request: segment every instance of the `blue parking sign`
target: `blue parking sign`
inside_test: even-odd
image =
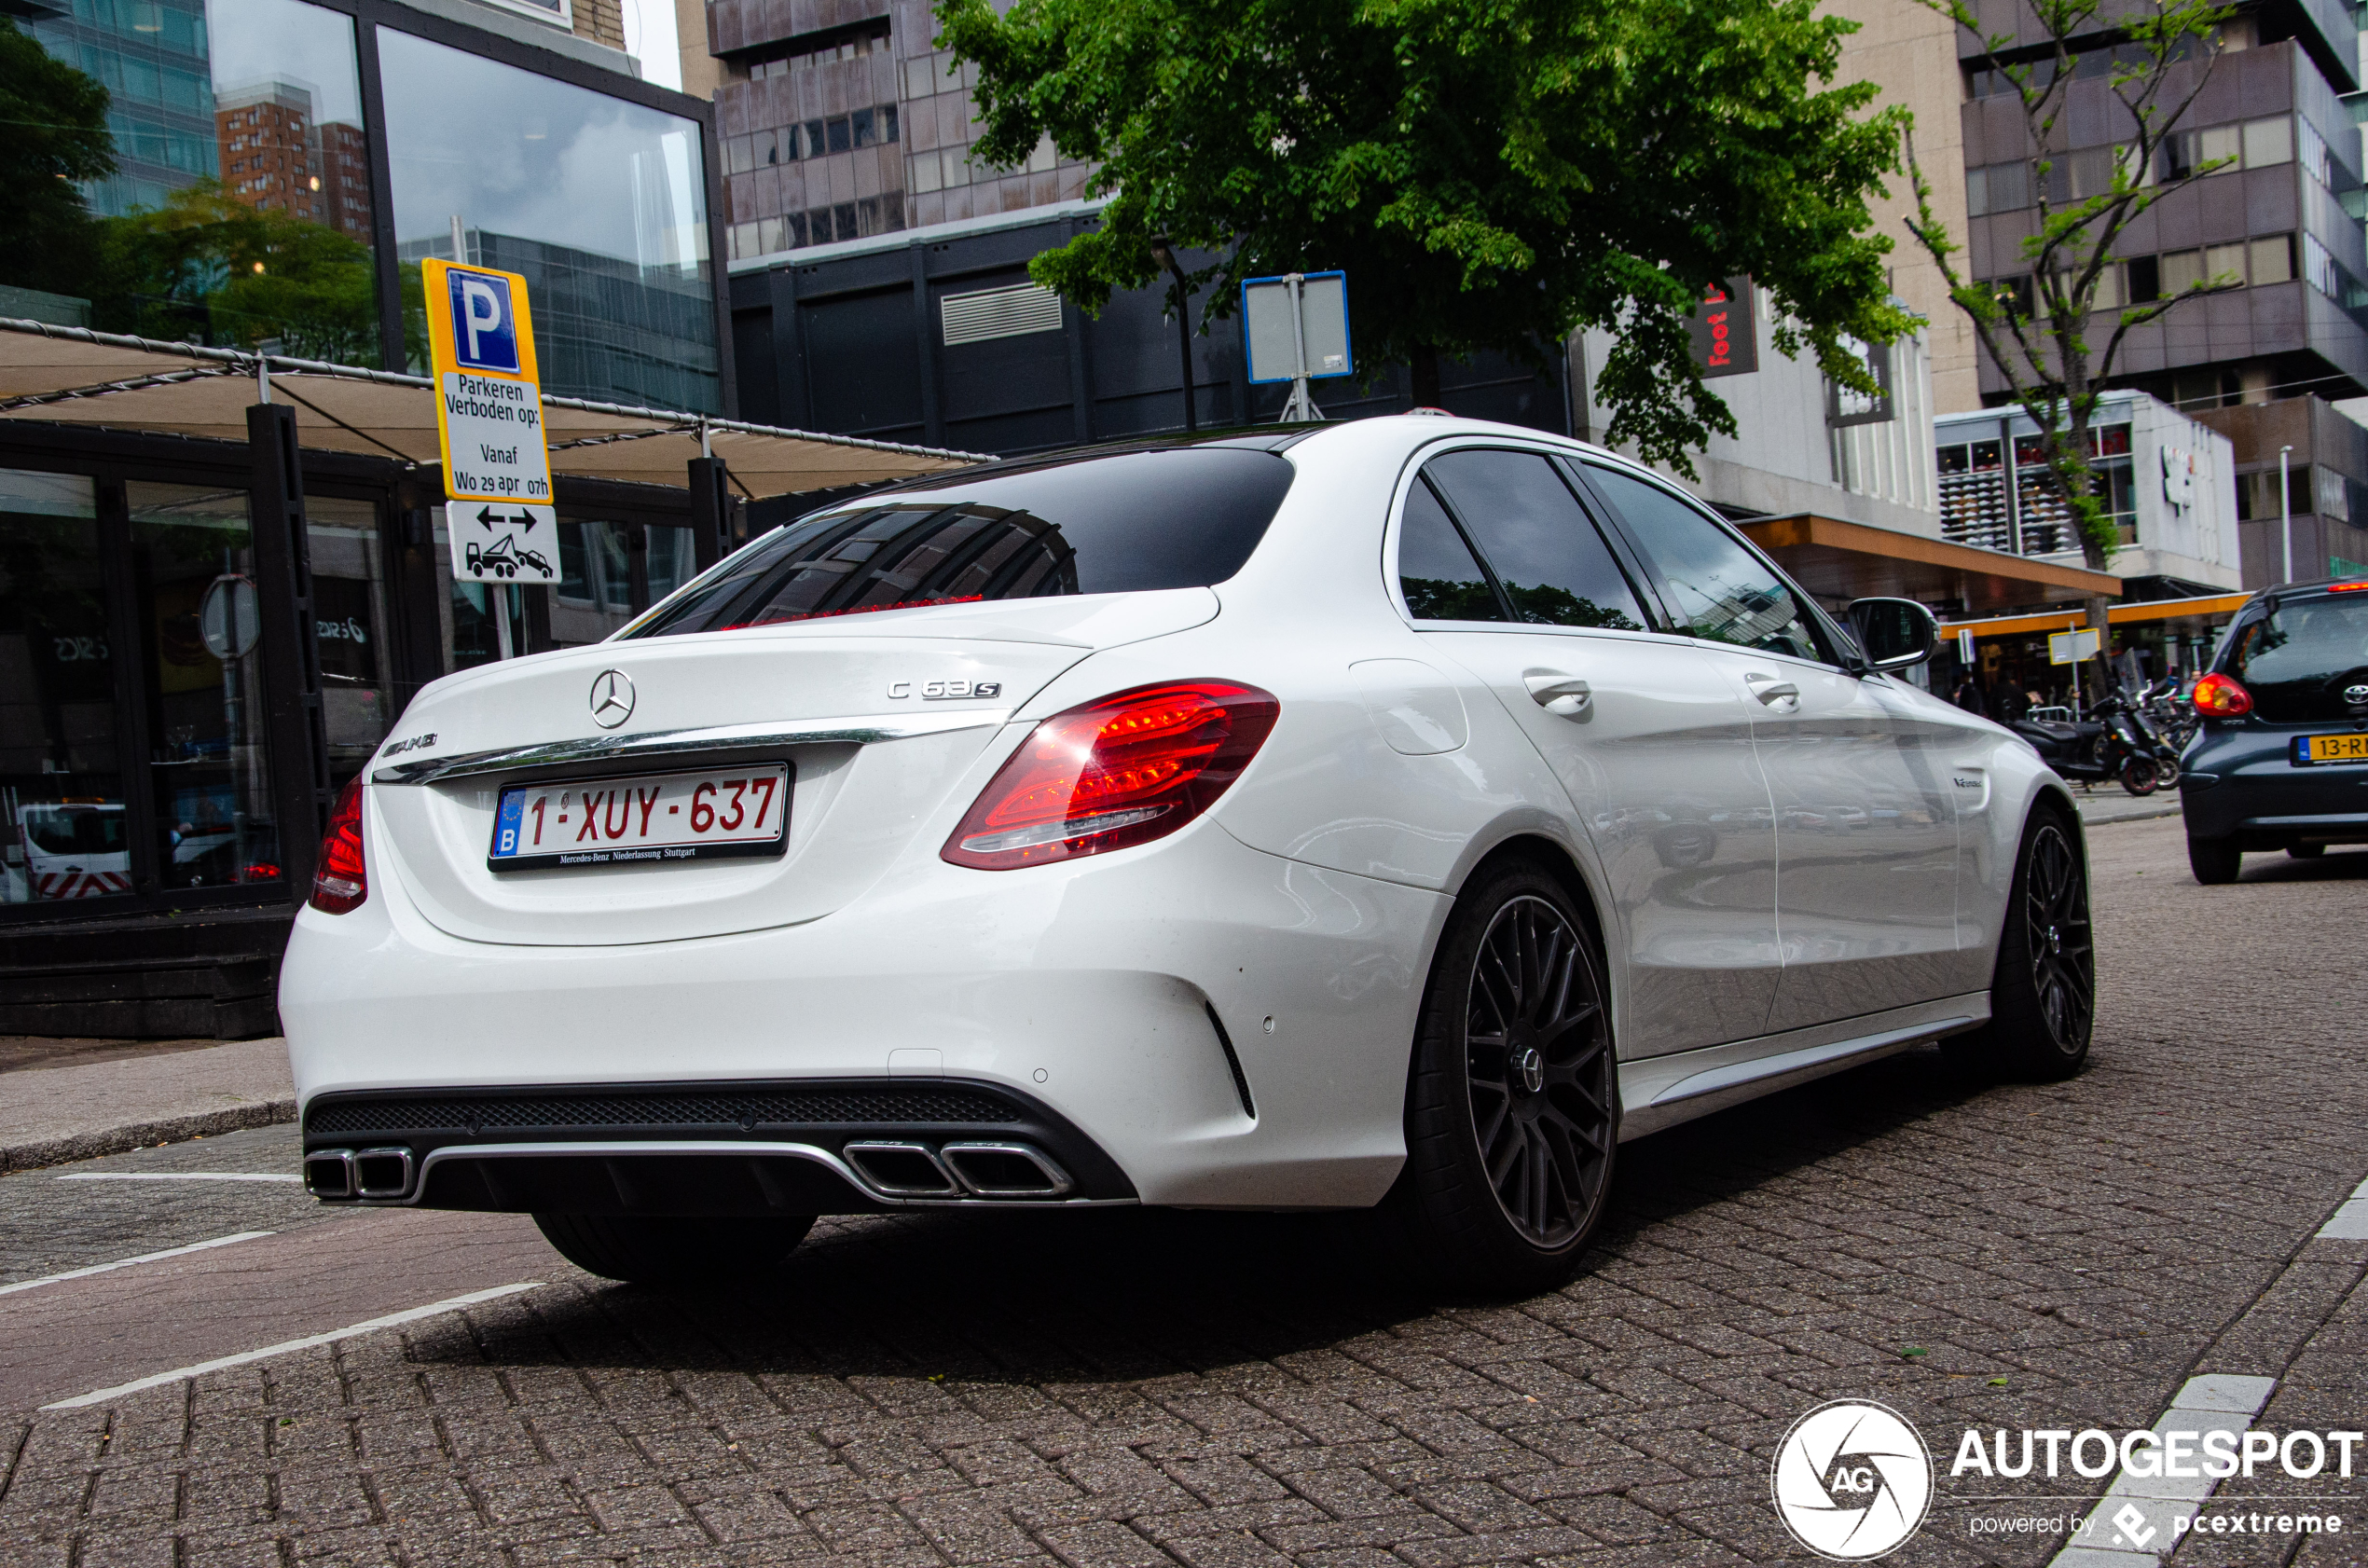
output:
[[[507,278],[472,271],[454,267],[447,271],[452,337],[457,363],[464,368],[516,374],[520,369],[516,326]]]

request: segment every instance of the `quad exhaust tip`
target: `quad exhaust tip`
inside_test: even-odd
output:
[[[410,1194],[415,1174],[414,1155],[408,1147],[387,1147],[361,1150],[327,1149],[311,1151],[304,1159],[305,1188],[317,1199],[335,1201],[360,1199],[383,1201],[403,1199]]]
[[[974,1142],[946,1144],[938,1149],[915,1142],[859,1141],[845,1145],[841,1153],[848,1164],[871,1189],[888,1197],[950,1199],[965,1198],[1016,1199],[1060,1197],[1072,1190],[1075,1185],[1061,1166],[1027,1144]]]

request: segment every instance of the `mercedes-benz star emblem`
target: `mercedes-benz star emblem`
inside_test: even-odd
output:
[[[597,677],[590,689],[589,703],[595,722],[604,729],[613,729],[625,722],[632,714],[636,701],[635,688],[629,678],[621,670],[610,668]]]

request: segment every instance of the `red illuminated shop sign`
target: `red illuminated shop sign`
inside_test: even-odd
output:
[[[1754,293],[1748,278],[1736,277],[1711,287],[1687,323],[1694,358],[1705,378],[1755,372],[1757,368],[1756,339],[1753,308]]]

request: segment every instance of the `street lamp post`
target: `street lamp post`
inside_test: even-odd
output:
[[[2293,581],[2293,570],[2290,489],[2289,455],[2293,448],[2289,445],[2280,447],[2280,485],[2282,548],[2283,554],[2281,582],[2290,583]]]
[[[1185,425],[1188,433],[1197,433],[1196,392],[1191,357],[1191,335],[1189,318],[1189,290],[1184,273],[1167,237],[1163,234],[1155,236],[1150,240],[1150,250],[1155,262],[1171,275],[1175,282],[1176,310],[1179,334],[1179,349],[1184,401]]]

